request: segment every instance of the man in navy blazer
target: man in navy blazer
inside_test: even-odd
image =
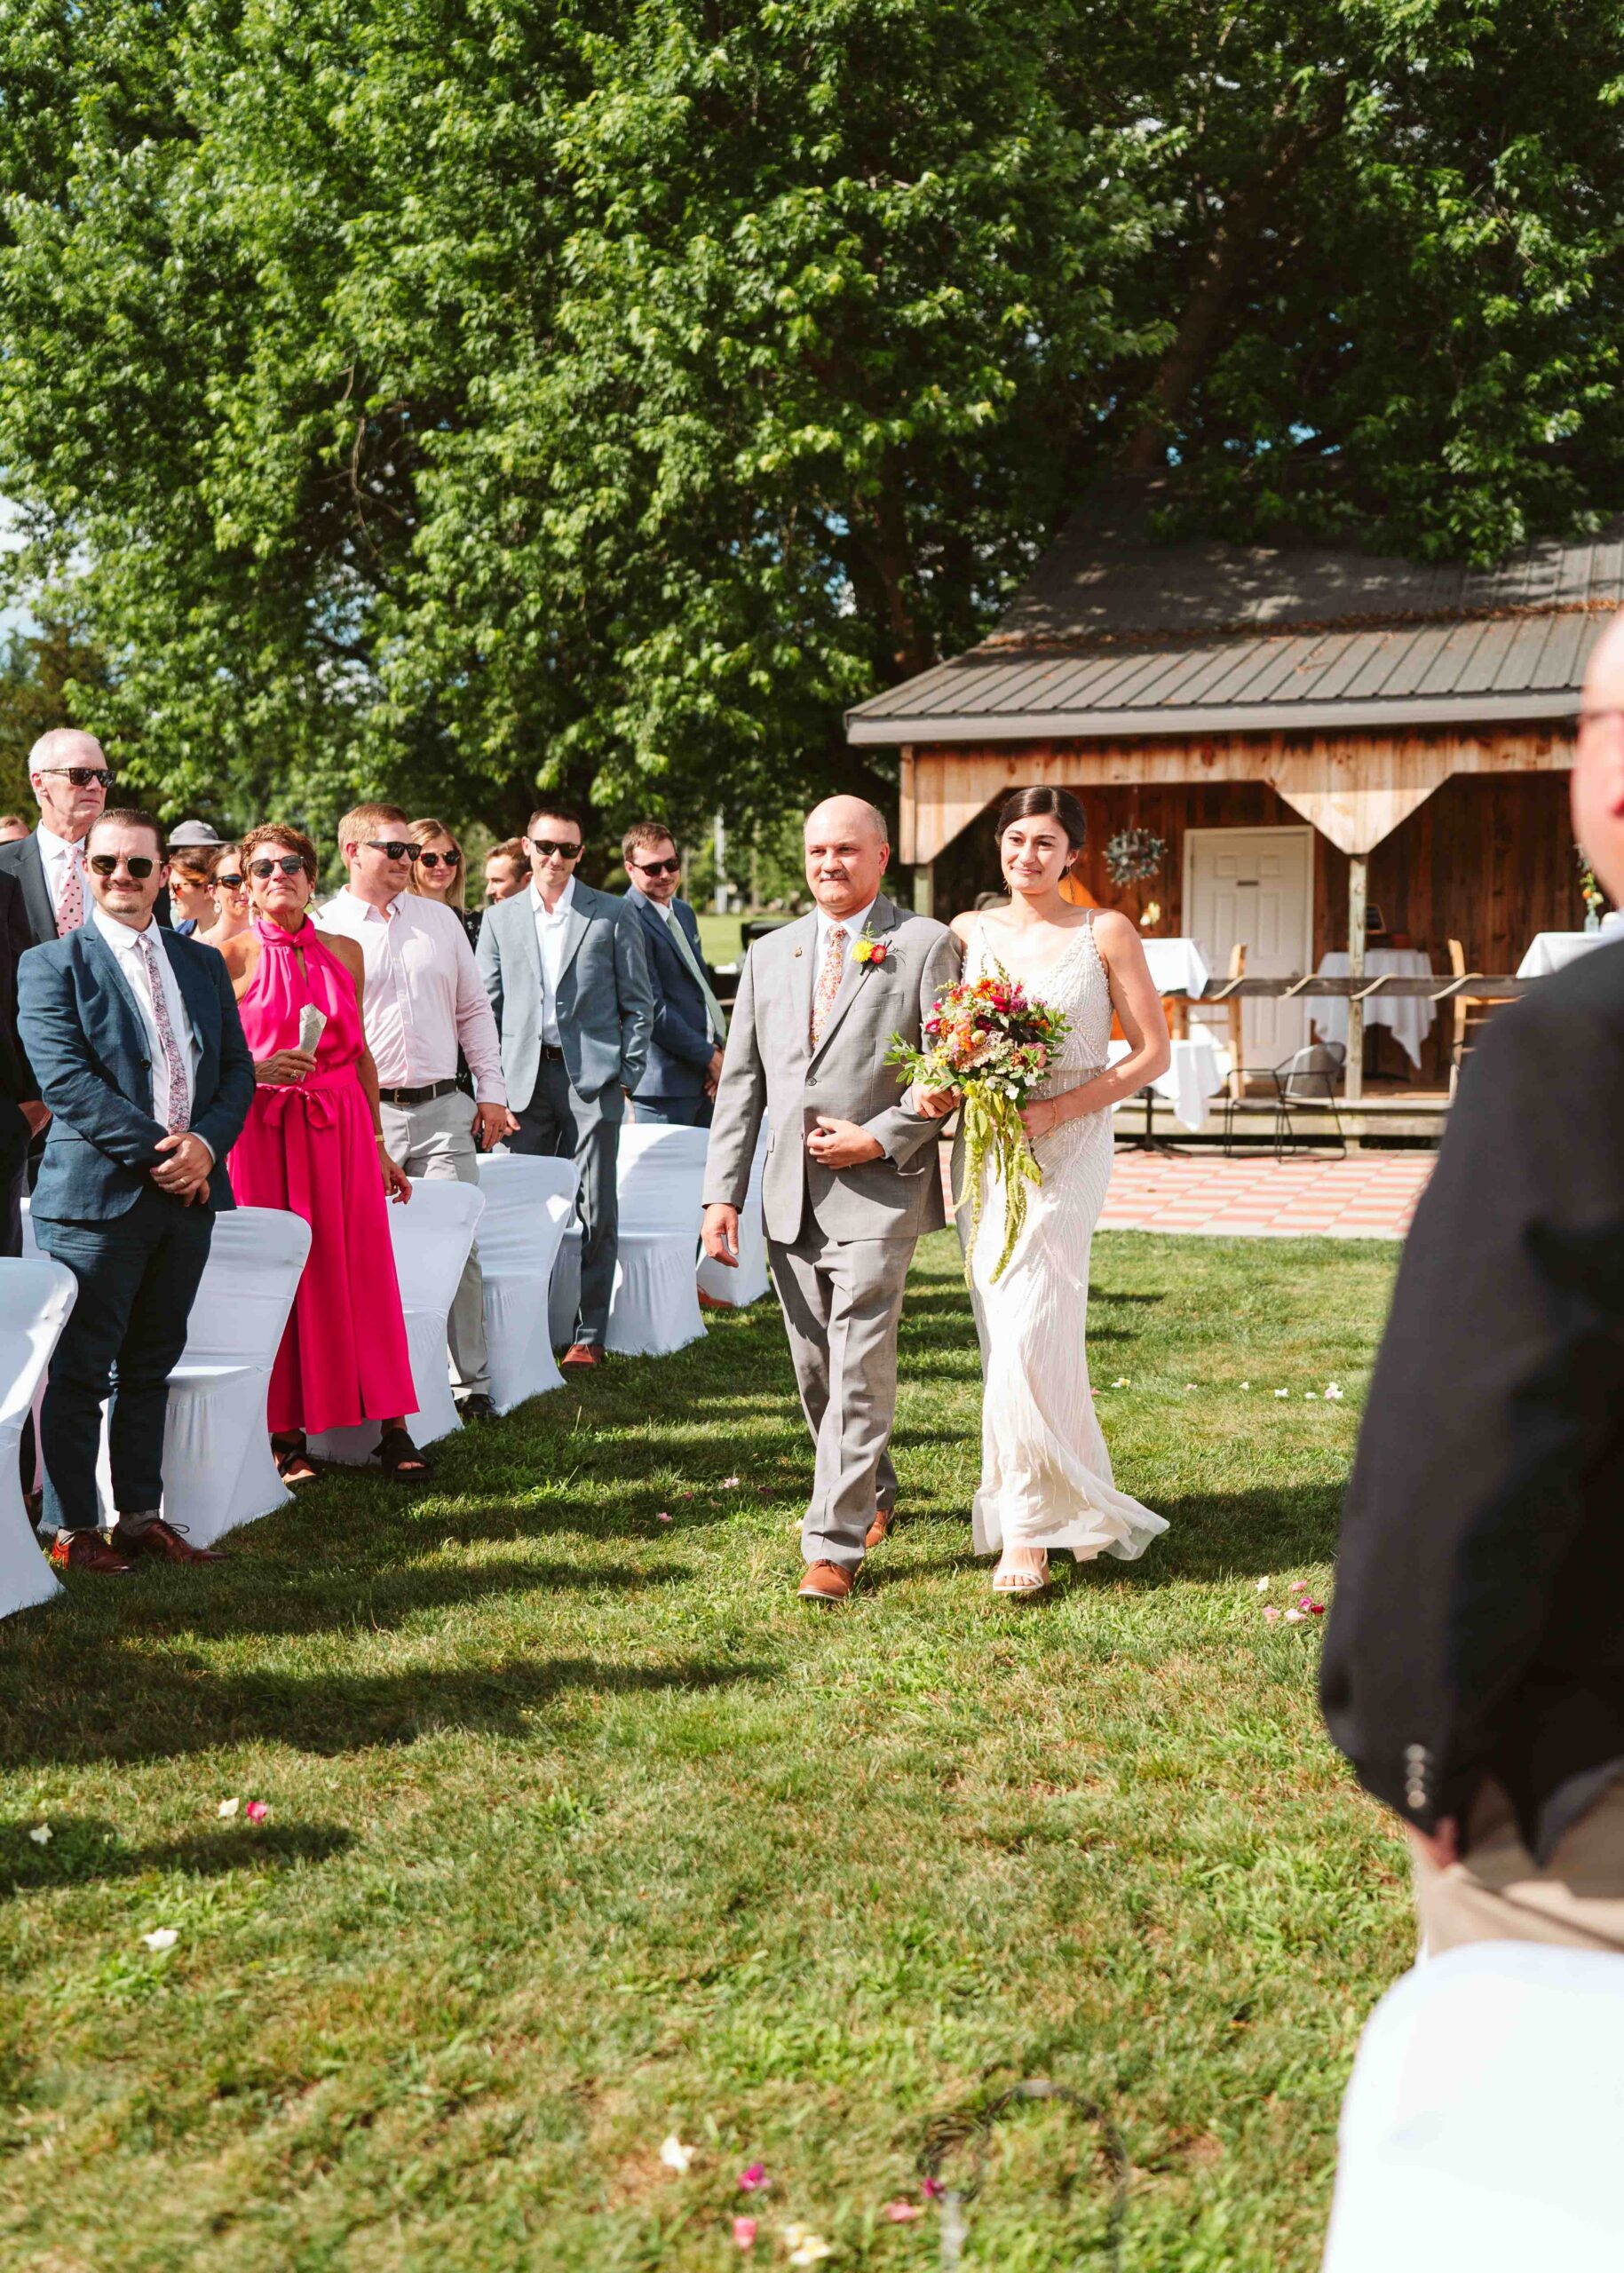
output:
[[[691,907],[677,896],[681,861],[669,830],[658,821],[640,821],[622,838],[622,857],[631,885],[625,897],[640,919],[654,1001],[654,1029],[646,1065],[633,1097],[638,1120],[709,1128],[716,1087],[722,1067],[726,1024],[701,947],[697,921]]]
[[[52,1114],[32,1206],[37,1247],[74,1272],[78,1298],[53,1355],[41,1420],[45,1525],[55,1532],[52,1564],[107,1574],[128,1573],[137,1555],[184,1563],[220,1559],[192,1547],[160,1517],[168,1376],[185,1345],[190,1311],[208,1258],[215,1210],[234,1206],[225,1164],[251,1103],[256,1074],[222,957],[156,923],[154,909],[167,876],[162,827],[146,812],[117,811],[94,820],[83,842],[85,880],[93,904],[83,924],[25,954],[19,967],[20,1031],[44,1099]],[[96,1472],[100,1406],[110,1392],[109,1445],[116,1525],[107,1544],[99,1538]]]

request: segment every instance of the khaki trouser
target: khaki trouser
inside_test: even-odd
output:
[[[410,1178],[444,1178],[478,1184],[478,1150],[472,1132],[475,1102],[461,1090],[408,1106],[380,1101],[380,1116],[387,1150]],[[484,1319],[482,1279],[476,1247],[471,1250],[447,1323],[454,1392],[459,1397],[489,1392],[489,1368]]]
[[[1559,1841],[1547,1865],[1539,1865],[1524,1844],[1509,1802],[1498,1785],[1486,1784],[1472,1808],[1469,1849],[1463,1859],[1442,1871],[1412,1841],[1417,1908],[1427,1952],[1433,1956],[1475,1941],[1517,1940],[1616,1952],[1624,1950],[1624,1782],[1614,1782]]]

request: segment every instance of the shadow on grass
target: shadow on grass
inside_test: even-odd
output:
[[[98,1818],[65,1818],[51,1812],[48,1816],[51,1842],[39,1846],[28,1838],[28,1826],[16,1822],[0,1830],[0,1900],[27,1892],[178,1871],[202,1879],[234,1871],[324,1862],[353,1846],[353,1834],[344,1826],[289,1822],[259,1827],[236,1826],[141,1847],[125,1847],[114,1825]]]
[[[216,1638],[230,1634],[303,1634],[340,1630],[359,1625],[373,1629],[395,1628],[420,1612],[448,1609],[543,1590],[628,1595],[685,1583],[694,1575],[690,1566],[673,1563],[648,1572],[622,1565],[575,1565],[550,1561],[478,1572],[457,1567],[391,1569],[336,1575],[303,1569],[294,1577],[277,1572],[273,1586],[209,1598],[194,1584],[178,1604],[154,1603],[153,1626],[163,1634]],[[467,1536],[469,1525],[458,1525],[458,1544]]]
[[[169,1758],[237,1744],[279,1742],[317,1755],[333,1756],[374,1746],[406,1746],[451,1728],[518,1737],[526,1733],[527,1718],[566,1694],[611,1696],[661,1691],[701,1692],[775,1678],[777,1667],[761,1661],[694,1660],[670,1666],[623,1667],[576,1659],[508,1661],[482,1669],[463,1668],[368,1675],[225,1675],[175,1654],[155,1657],[108,1645],[87,1669],[81,1652],[30,1653],[24,1683],[9,1681],[0,1695],[0,1763],[14,1766],[106,1759],[126,1762]],[[62,1693],[75,1698],[71,1719],[49,1705]]]
[[[1156,1500],[1155,1509],[1167,1519],[1169,1529],[1152,1542],[1140,1564],[1129,1566],[1105,1556],[1089,1567],[1117,1580],[1131,1569],[1153,1583],[1216,1580],[1284,1573],[1294,1561],[1327,1561],[1334,1554],[1342,1493],[1340,1485],[1299,1482],[1287,1486]]]

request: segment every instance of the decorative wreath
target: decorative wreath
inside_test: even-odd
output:
[[[1133,828],[1120,830],[1108,840],[1105,849],[1105,863],[1111,880],[1119,886],[1126,886],[1154,875],[1161,868],[1168,849],[1166,840],[1147,828]]]

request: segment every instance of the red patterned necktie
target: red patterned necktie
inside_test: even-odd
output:
[[[172,1024],[160,967],[160,952],[154,946],[147,931],[136,935],[145,959],[157,1032],[168,1070],[169,1091],[166,1133],[178,1134],[187,1129],[189,1118],[186,1107],[186,1071],[179,1041]]]
[[[815,1052],[819,1045],[844,976],[844,953],[849,935],[844,926],[835,924],[828,932],[813,1000],[810,1025],[810,1045]]]
[[[83,870],[79,848],[75,846],[70,849],[68,859],[64,867],[56,908],[57,937],[61,938],[81,927],[84,920]]]

